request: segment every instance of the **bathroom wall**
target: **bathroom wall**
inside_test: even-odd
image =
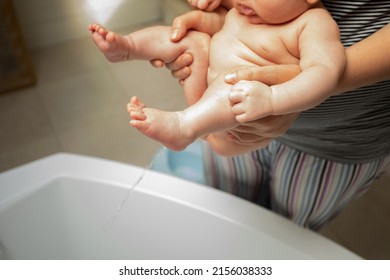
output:
[[[83,37],[87,35],[87,27],[89,23],[97,22],[116,30],[129,26],[133,26],[161,19],[162,15],[161,8],[162,0],[60,0],[13,0],[24,35],[25,40],[29,49],[38,49],[66,41]]]
[[[188,5],[187,0],[163,0],[163,10],[162,8],[163,14],[163,19],[164,23],[168,25],[172,24],[173,19],[178,16],[187,12],[191,10],[191,7]]]

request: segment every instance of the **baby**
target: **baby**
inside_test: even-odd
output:
[[[147,28],[124,36],[111,32],[96,24],[89,27],[96,44],[109,61],[115,62],[135,59],[152,60],[157,59],[167,62],[172,61],[184,52],[192,53],[194,59],[191,76],[184,81],[185,98],[189,106],[184,111],[168,112],[146,107],[137,97],[133,97],[128,105],[128,111],[132,119],[129,123],[147,136],[158,141],[172,150],[181,150],[200,137],[205,137],[216,152],[225,155],[237,155],[254,149],[225,140],[227,131],[243,123],[255,120],[270,115],[279,115],[302,111],[314,107],[327,99],[335,86],[345,67],[345,51],[339,39],[339,31],[337,25],[318,0],[236,0],[233,9],[227,12],[221,7],[214,9],[221,1],[210,0],[200,8],[215,11],[206,15],[201,32],[191,31],[181,40],[175,43],[169,40],[170,27],[159,26]],[[243,66],[267,67],[281,64],[297,64],[301,71],[296,77],[284,83],[271,86],[255,81],[242,81],[232,86],[224,82],[225,74]]]

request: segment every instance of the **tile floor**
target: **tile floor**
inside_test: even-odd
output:
[[[160,147],[157,143],[146,138],[128,126],[128,116],[125,109],[126,104],[131,96],[137,95],[149,105],[169,110],[176,110],[184,107],[181,88],[167,71],[152,68],[147,62],[137,62],[117,64],[108,64],[89,38],[85,38],[33,52],[32,56],[39,83],[36,87],[0,95],[0,172],[48,155],[59,152],[66,152],[94,156],[143,166],[147,166]],[[367,259],[390,259],[390,194],[390,172],[387,172],[365,195],[348,206],[346,210],[321,231],[322,234],[346,247]]]

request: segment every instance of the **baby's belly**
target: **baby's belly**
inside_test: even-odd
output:
[[[222,74],[231,72],[239,68],[252,67],[258,67],[281,64],[299,64],[299,59],[291,54],[284,45],[280,45],[281,40],[269,40],[253,38],[254,43],[250,45],[246,44],[244,39],[248,40],[248,38],[238,38],[240,35],[234,35],[224,30],[222,30],[213,36],[210,45],[210,65],[208,73],[209,82]]]
[[[233,43],[228,41],[223,43],[219,41],[214,41],[216,42],[212,42],[210,49],[210,60],[208,74],[208,82],[212,81],[218,76],[226,74],[240,68],[251,67],[259,67],[276,64],[271,60],[260,56],[242,44]],[[228,46],[222,48],[217,46]]]
[[[241,56],[235,55],[230,54],[230,55],[226,54],[225,56],[217,57],[210,57],[210,65],[208,69],[208,82],[209,84],[213,81],[218,78],[218,77],[222,79],[225,75],[234,71],[240,68],[251,67],[259,67],[269,65],[275,65],[272,62],[262,59],[259,56],[256,60],[246,59]]]

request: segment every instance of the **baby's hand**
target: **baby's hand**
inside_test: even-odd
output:
[[[221,0],[188,0],[189,4],[198,9],[209,12],[214,10],[221,5]]]
[[[103,27],[97,24],[91,24],[88,28],[92,33],[92,38],[96,45],[103,53],[110,62],[119,62],[123,61],[128,60],[129,56],[130,48],[129,42],[123,36],[110,31]]]
[[[231,103],[232,111],[236,116],[236,120],[241,123],[249,122],[272,114],[273,111],[271,99],[272,99],[272,92],[270,87],[260,82],[254,81],[240,81],[231,87],[232,89],[229,95],[229,99]]]

